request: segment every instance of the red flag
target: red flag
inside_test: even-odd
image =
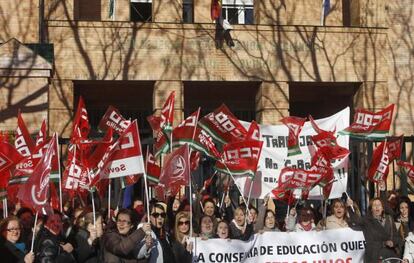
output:
[[[288,143],[288,156],[292,156],[294,155],[301,154],[301,151],[299,145],[299,140],[298,138],[304,124],[306,120],[306,118],[302,118],[291,116],[290,117],[286,117],[280,120],[281,122],[287,126],[289,130]]]
[[[221,155],[213,141],[213,140],[209,134],[201,128],[197,127],[195,136],[194,141],[195,142],[191,143],[191,147],[196,150],[201,152],[206,155],[217,160],[221,158]]]
[[[7,195],[8,188],[11,175],[11,173],[10,169],[22,159],[22,157],[13,146],[4,140],[1,140],[0,143],[0,200],[5,198]]]
[[[334,135],[334,132],[322,131],[316,135],[312,136],[311,137],[312,140],[317,147],[330,159],[341,159],[349,155],[349,150],[345,148],[338,145],[336,138]]]
[[[90,177],[94,180],[97,178],[103,179],[108,178],[114,178],[128,176],[132,175],[143,174],[145,170],[141,148],[141,144],[137,122],[135,119],[119,138],[116,142],[110,145]]]
[[[183,145],[177,149],[173,152],[166,156],[164,165],[161,170],[160,183],[164,185],[169,188],[173,185],[185,185],[189,184],[190,173],[189,150],[188,145]]]
[[[183,145],[187,143],[188,143],[190,147],[193,142],[194,144],[194,137],[195,139],[197,125],[200,112],[200,108],[198,108],[198,110],[193,113],[180,123],[173,131],[173,142],[174,146],[179,145]]]
[[[191,171],[194,171],[198,169],[201,155],[200,152],[196,151],[192,151],[190,155],[190,167]]]
[[[256,140],[260,141],[261,139],[260,132],[260,128],[258,124],[254,121],[252,121],[249,127],[249,130],[247,131],[246,140]]]
[[[371,163],[368,172],[368,179],[373,182],[378,182],[386,179],[389,171],[389,164],[401,156],[401,152],[403,140],[403,135],[398,137],[391,137],[386,140],[388,141],[383,142],[379,145],[377,147],[374,151]]]
[[[211,19],[214,21],[220,18],[221,17],[222,5],[222,0],[212,0],[211,5]]]
[[[35,145],[37,146],[45,142],[47,138],[47,127],[46,120],[43,120],[41,126],[41,127],[37,136]]]
[[[333,183],[335,178],[333,168],[329,158],[327,156],[323,151],[324,150],[319,149],[312,157],[310,171],[315,171],[321,174],[321,179],[318,183],[319,186],[323,188],[323,193],[326,198],[328,198],[330,194],[332,186]]]
[[[153,132],[155,136],[154,148],[156,157],[163,153],[169,152],[168,151],[169,147],[168,140],[162,130],[160,126],[161,121],[161,117],[160,117],[152,115],[147,117],[147,120],[152,128]]]
[[[242,141],[246,138],[247,132],[246,130],[240,122],[226,106],[227,105],[222,104],[219,108],[203,117],[199,122],[200,127],[201,127],[215,140],[223,144],[231,142]]]
[[[408,178],[410,178],[413,183],[414,181],[414,165],[413,165],[410,163],[402,161],[398,161],[397,163],[401,170],[406,174]]]
[[[121,114],[118,109],[117,109],[111,105],[110,105],[101,120],[98,127],[103,131],[105,131],[109,128],[111,128],[116,132],[120,134],[122,134],[126,128],[130,125],[131,121],[125,119]]]
[[[172,131],[174,115],[174,109],[175,95],[175,91],[172,91],[166,101],[161,111],[161,117],[160,126],[164,133],[168,134]]]
[[[62,187],[64,191],[69,193],[71,197],[75,196],[76,192],[83,193],[87,191],[89,183],[88,175],[89,173],[88,169],[82,161],[76,157],[78,156],[75,149],[74,151],[69,151],[67,161],[64,172],[62,178]]]
[[[153,155],[152,154],[148,152],[147,154],[146,163],[146,173],[148,181],[149,186],[153,186],[158,185],[159,182],[159,178],[161,173],[161,169],[159,165],[157,164],[155,159]]]
[[[17,150],[21,155],[25,157],[30,156],[30,155],[34,149],[35,145],[33,141],[21,115],[21,113],[19,110],[18,115],[18,126],[16,130],[15,146]]]
[[[54,145],[57,139],[53,138],[50,141],[46,151],[42,158],[33,170],[33,173],[29,177],[27,183],[21,186],[18,193],[18,198],[25,204],[31,207],[35,210],[44,214],[48,214],[52,210],[49,203],[49,183],[52,157],[56,149]],[[55,133],[54,136],[58,136]]]
[[[73,127],[71,137],[71,142],[72,144],[79,141],[79,140],[83,140],[87,138],[90,131],[90,127],[89,122],[88,115],[84,101],[82,97],[80,97],[79,100],[77,109],[73,122]]]
[[[344,130],[339,132],[341,134],[348,135],[356,137],[371,137],[384,138],[388,133],[391,125],[394,108],[394,104],[391,104],[384,109],[380,111],[375,113],[364,109],[360,109],[356,110],[353,123],[349,127]]]
[[[299,169],[292,168],[288,167],[284,167],[279,176],[278,187],[281,189],[293,190],[296,189],[308,190],[312,189],[315,185],[319,183],[323,176],[323,175],[316,171],[310,171]]]

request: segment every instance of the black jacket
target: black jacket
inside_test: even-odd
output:
[[[0,261],[6,263],[13,263],[17,262],[19,263],[23,263],[24,261],[25,254],[20,250],[12,243],[8,241],[3,238],[0,238]]]
[[[90,245],[88,242],[89,232],[83,229],[79,229],[75,236],[75,247],[74,251],[75,257],[78,263],[86,263],[103,262],[103,250],[101,247],[102,241],[98,238]]]
[[[53,234],[45,228],[41,228],[35,240],[34,253],[35,251],[35,263],[69,263],[76,262],[72,254],[65,251],[63,249],[60,245],[59,237]]]

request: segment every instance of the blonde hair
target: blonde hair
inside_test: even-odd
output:
[[[175,218],[174,231],[174,236],[176,240],[177,241],[181,243],[185,235],[185,234],[181,233],[178,228],[178,225],[180,221],[180,219],[185,218],[189,220],[190,222],[190,217],[188,212],[184,211],[178,212]],[[189,230],[187,234],[189,234],[190,230],[190,224],[189,226]]]

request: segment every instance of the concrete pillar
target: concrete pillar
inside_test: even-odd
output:
[[[63,137],[69,137],[71,133],[74,110],[75,107],[74,102],[74,94],[73,81],[69,80],[61,80],[53,79],[49,88],[49,127],[49,131],[53,132],[57,132]]]
[[[259,90],[256,96],[256,111],[257,113],[256,118],[259,123],[271,125],[278,124],[280,119],[286,116],[289,116],[289,88],[287,82],[263,82],[259,88]]]
[[[213,23],[213,21],[211,19],[211,1],[209,0],[194,0],[194,23]]]
[[[172,91],[175,91],[175,96],[174,117],[174,127],[180,123],[183,119],[183,109],[184,105],[183,100],[184,100],[183,95],[183,82],[179,81],[156,81],[154,88],[153,99],[154,110],[156,110],[156,114],[159,115],[162,108],[165,102]]]
[[[168,22],[179,23],[182,21],[183,5],[183,0],[154,0],[152,1],[153,7],[153,22]]]

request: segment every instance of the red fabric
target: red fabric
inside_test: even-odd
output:
[[[302,153],[301,152],[299,146],[299,140],[298,138],[301,131],[306,120],[306,118],[301,118],[293,116],[289,116],[291,117],[286,117],[280,120],[283,124],[287,126],[289,131],[288,138],[288,156],[289,156]]]
[[[222,3],[222,1],[220,0],[212,0],[211,5],[211,18],[213,21],[219,19],[221,15]]]
[[[401,156],[401,152],[403,141],[403,136],[398,137],[390,137],[386,142],[382,142],[374,151],[368,172],[368,179],[373,182],[378,182],[386,179],[389,171],[389,164]]]
[[[18,124],[16,131],[15,146],[17,150],[21,155],[25,157],[30,156],[35,147],[35,143],[31,137],[29,132],[27,128],[21,115],[21,113],[19,110],[18,116],[18,120],[17,124]]]
[[[110,105],[101,120],[99,124],[99,129],[106,132],[109,127],[119,134],[122,134],[129,125],[130,125],[131,121],[125,119],[121,114],[118,109],[117,109],[111,105]]]
[[[45,214],[49,214],[52,210],[48,201],[50,196],[49,191],[49,185],[51,167],[51,163],[53,154],[56,154],[54,145],[56,142],[55,138],[51,139],[47,148],[47,149],[39,163],[34,167],[33,172],[30,176],[27,182],[21,186],[18,193],[18,197],[22,202],[31,207],[36,211]],[[57,136],[56,134],[53,136]]]
[[[87,137],[90,131],[90,127],[89,122],[88,115],[84,101],[82,97],[80,97],[79,100],[77,109],[73,122],[73,127],[71,137],[71,143],[75,143],[80,141],[81,140],[87,139]]]
[[[189,150],[188,145],[183,145],[170,154],[166,156],[164,164],[161,170],[160,183],[168,187],[175,185],[189,185],[190,170],[189,155]]]

